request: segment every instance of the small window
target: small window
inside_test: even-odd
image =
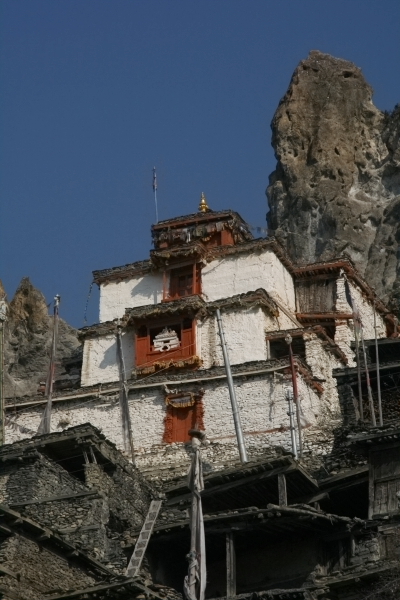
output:
[[[194,267],[190,266],[182,269],[175,269],[171,271],[170,280],[170,297],[172,298],[183,297],[188,296],[193,294],[193,268]]]
[[[172,300],[200,293],[200,265],[190,265],[177,269],[171,269],[170,276],[169,292],[165,299]]]
[[[195,338],[195,327],[192,319],[182,318],[181,320],[170,323],[163,322],[153,326],[145,325],[139,327],[136,334],[136,366],[138,367],[168,360],[175,359],[178,361],[192,357],[196,355]]]
[[[167,397],[167,411],[165,419],[165,429],[163,439],[164,442],[169,443],[181,442],[185,443],[190,441],[189,430],[196,429],[204,430],[204,410],[201,395],[189,393],[187,395],[179,394],[175,397]]]
[[[190,441],[189,430],[194,428],[195,426],[196,415],[195,406],[183,408],[171,407],[169,409],[171,413],[172,423],[171,442],[186,442]]]

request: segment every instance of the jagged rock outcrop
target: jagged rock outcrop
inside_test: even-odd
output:
[[[4,392],[6,398],[17,398],[37,394],[39,382],[46,380],[49,367],[49,359],[52,340],[52,318],[49,313],[43,294],[33,286],[28,278],[23,278],[8,308],[4,334]],[[61,381],[68,379],[70,384],[74,382],[74,376],[68,375],[69,364],[79,350],[80,346],[77,337],[77,331],[60,318],[59,323],[59,332],[57,349],[56,380]],[[4,297],[4,290],[0,282],[0,298]]]
[[[296,262],[312,262],[348,253],[360,271],[381,296],[387,300],[393,291],[400,297],[400,290],[396,285],[400,269],[400,146],[400,105],[390,114],[381,112],[372,102],[372,89],[365,80],[360,69],[350,62],[313,50],[296,68],[288,89],[278,107],[272,122],[272,142],[278,163],[276,169],[271,175],[267,192],[270,209],[268,220],[269,227],[285,246]]]

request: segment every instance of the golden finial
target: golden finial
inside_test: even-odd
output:
[[[207,203],[207,201],[205,197],[204,192],[202,192],[200,201],[199,206],[198,208],[199,212],[203,212],[203,213],[211,211]]]

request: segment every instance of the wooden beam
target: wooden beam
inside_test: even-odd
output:
[[[204,497],[222,492],[241,486],[246,486],[254,482],[255,482],[274,477],[280,473],[286,473],[301,470],[293,460],[289,465],[266,471],[249,476],[245,476],[226,483],[211,487],[207,487],[201,492],[201,496]],[[186,493],[169,499],[166,504],[167,505],[175,504],[190,497],[190,493]],[[207,481],[205,483],[207,486]]]
[[[315,320],[324,319],[345,320],[349,320],[354,318],[354,313],[326,312],[320,313],[296,313],[296,318],[300,320],[311,320],[309,319]]]
[[[232,598],[236,596],[236,555],[235,550],[234,535],[232,531],[226,533],[226,573],[227,577],[226,590],[226,598]]]

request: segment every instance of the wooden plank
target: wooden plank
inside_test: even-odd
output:
[[[226,564],[227,584],[226,582],[227,589],[226,594],[227,598],[232,598],[236,596],[236,555],[235,550],[234,535],[232,531],[226,532]]]
[[[282,506],[287,506],[287,492],[286,479],[285,474],[281,473],[279,474],[278,475],[278,489],[279,505]]]
[[[390,481],[387,483],[388,488],[387,491],[387,508],[389,513],[398,511],[399,503],[396,494],[400,489],[400,481],[399,479]]]

